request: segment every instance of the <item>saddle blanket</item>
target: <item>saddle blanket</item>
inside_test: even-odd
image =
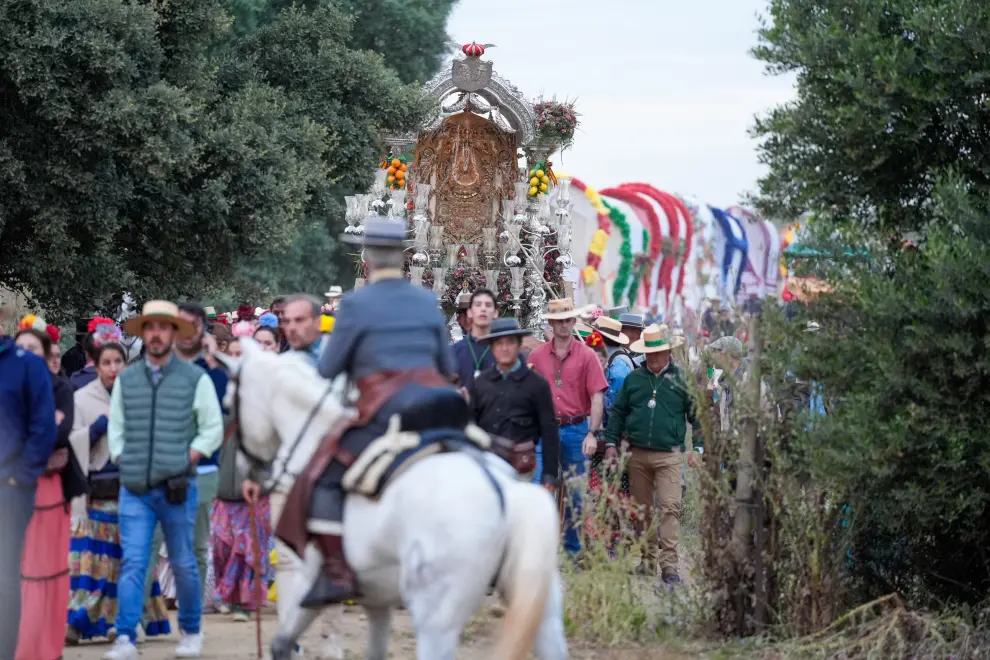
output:
[[[369,445],[357,458],[344,475],[342,485],[345,492],[356,493],[371,498],[378,498],[389,483],[416,462],[437,453],[456,451],[471,448],[490,450],[492,446],[492,438],[473,423],[462,429],[435,429],[421,433],[401,431],[399,416],[395,415],[390,421],[389,430]]]

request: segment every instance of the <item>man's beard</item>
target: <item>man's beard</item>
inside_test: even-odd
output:
[[[157,342],[148,345],[148,353],[154,357],[161,357],[168,354],[171,350],[171,346],[163,342]]]
[[[180,354],[186,357],[190,357],[198,355],[202,350],[203,343],[201,338],[188,345],[184,345],[184,343],[176,342],[176,346]]]

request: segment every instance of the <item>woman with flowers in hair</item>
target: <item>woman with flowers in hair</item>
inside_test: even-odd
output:
[[[120,330],[112,319],[104,317],[95,317],[89,321],[86,334],[83,340],[82,344],[86,359],[86,364],[83,369],[73,374],[70,379],[74,390],[78,390],[97,379],[97,374],[95,364],[96,351],[102,343],[109,342],[119,343],[122,336]]]
[[[87,497],[77,497],[72,503],[72,529],[69,556],[69,579],[71,591],[68,607],[68,625],[64,633],[66,641],[74,644],[82,640],[103,637],[114,639],[118,604],[116,579],[119,575],[122,553],[118,515],[118,499],[119,483],[117,466],[110,461],[107,434],[110,410],[110,395],[116,378],[126,365],[126,351],[119,343],[101,340],[93,355],[96,379],[74,393],[75,417],[70,437],[74,449],[88,475],[90,491]],[[156,582],[152,588],[152,595],[145,605],[146,635],[169,635],[170,628],[166,606],[159,586]]]

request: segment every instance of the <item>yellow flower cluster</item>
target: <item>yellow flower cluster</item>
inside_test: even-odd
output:
[[[604,230],[600,229],[595,232],[592,238],[589,249],[589,252],[600,258],[604,255],[609,236]]]
[[[582,272],[582,276],[584,283],[588,286],[593,286],[597,284],[599,280],[599,275],[594,266],[586,266]]]

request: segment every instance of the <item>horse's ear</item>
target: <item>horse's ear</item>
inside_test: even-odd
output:
[[[245,337],[240,340],[243,355],[246,356],[255,357],[264,352],[259,343],[251,337]]]
[[[213,355],[221,365],[230,373],[236,377],[239,371],[241,363],[239,358],[232,357],[221,352],[217,352]]]

